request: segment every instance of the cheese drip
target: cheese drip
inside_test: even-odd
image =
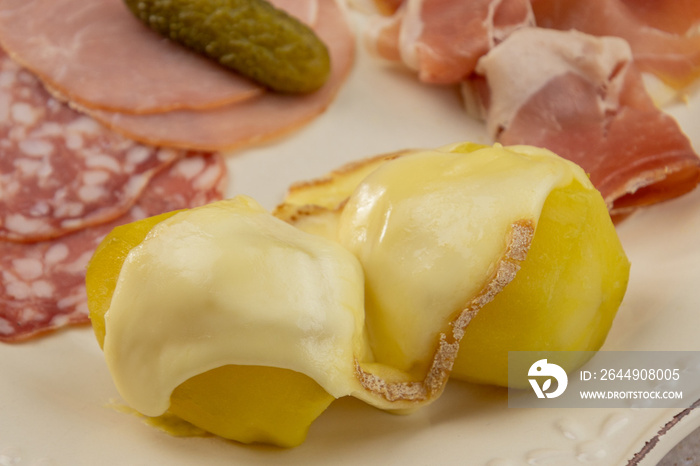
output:
[[[363,353],[363,274],[356,259],[339,245],[304,233],[272,216],[250,198],[241,196],[177,214],[155,226],[140,245],[131,250],[121,270],[110,307],[105,316],[107,330],[104,347],[106,360],[120,394],[129,405],[147,416],[161,415],[167,410],[171,393],[181,383],[196,375],[226,364],[270,366],[294,370],[312,377],[330,394],[337,397],[352,393],[358,386],[353,377],[354,355]]]

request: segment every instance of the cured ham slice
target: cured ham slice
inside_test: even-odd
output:
[[[669,199],[693,190],[700,180],[700,160],[675,120],[655,107],[643,86],[640,72],[633,66],[632,55],[626,42],[614,37],[598,38],[573,31],[565,32],[535,28],[517,31],[480,61],[477,70],[485,77],[487,86],[481,88],[489,93],[481,99],[486,105],[487,124],[493,138],[506,145],[528,144],[547,148],[582,166],[604,198],[613,217],[620,218],[638,207]]]
[[[317,34],[328,46],[332,65],[331,74],[325,85],[316,92],[298,96],[267,93],[257,98],[205,111],[182,110],[150,115],[140,115],[83,109],[97,120],[135,140],[154,145],[164,145],[191,149],[212,150],[227,150],[262,141],[298,128],[323,111],[330,104],[349,73],[354,60],[354,36],[349,28],[342,10],[331,0],[319,1]]]
[[[535,24],[528,0],[405,0],[393,15],[387,18],[379,17],[368,30],[367,37],[370,44],[379,55],[389,60],[400,61],[417,72],[420,80],[428,83],[447,84],[460,82],[472,73],[478,59],[515,29]]]
[[[691,31],[691,29],[698,26],[700,22],[700,3],[695,0],[673,0],[669,1],[649,0],[621,0],[627,7],[631,13],[646,25],[660,30],[679,35],[692,34],[698,31]]]
[[[654,1],[648,0],[532,0],[532,5],[538,26],[563,30],[574,29],[597,36],[618,36],[628,41],[639,69],[656,75],[671,87],[680,88],[689,84],[700,76],[700,36],[694,28],[700,23],[700,3],[692,0]]]
[[[168,211],[198,206],[223,198],[226,179],[226,170],[222,156],[216,155],[199,155],[180,160],[154,178],[137,203],[126,214],[111,222],[79,231],[53,240],[26,244],[7,242],[0,243],[0,341],[10,342],[25,340],[35,335],[68,325],[88,322],[87,298],[84,283],[86,266],[94,250],[105,235],[115,226]]]
[[[136,19],[121,0],[0,0],[0,42],[13,58],[36,74],[51,88],[64,97],[85,107],[132,113],[151,113],[177,109],[209,108],[240,101],[259,95],[264,91],[260,86],[216,63],[162,37]],[[303,21],[314,23],[316,16],[316,0],[273,0]]]
[[[35,241],[56,237],[87,226],[111,220],[125,213],[135,201],[150,180],[157,172],[185,154],[181,151],[143,146],[114,133],[90,118],[73,110],[51,97],[35,77],[15,63],[0,50],[0,193],[0,240]]]

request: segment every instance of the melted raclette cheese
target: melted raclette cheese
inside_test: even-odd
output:
[[[349,196],[335,211],[324,238],[300,230],[272,216],[250,198],[242,196],[176,214],[155,226],[142,243],[130,251],[122,268],[106,318],[104,353],[116,385],[126,402],[144,415],[157,416],[167,411],[172,390],[189,378],[225,364],[269,366],[295,370],[312,378],[334,397],[353,395],[383,409],[403,409],[435,399],[443,388],[468,319],[459,313],[469,308],[473,314],[491,298],[483,290],[499,290],[514,276],[517,264],[505,281],[499,276],[504,260],[523,261],[531,236],[519,246],[517,255],[510,257],[514,244],[513,227],[524,222],[534,228],[548,193],[575,180],[593,190],[581,168],[545,150],[520,145],[508,148],[458,144],[435,150],[414,152],[384,161],[368,174],[345,186]]]
[[[338,241],[360,259],[366,276],[366,314],[370,328],[371,344],[377,360],[407,372],[424,373],[435,344],[435,335],[445,331],[445,326],[490,280],[506,251],[511,228],[518,222],[528,222],[535,226],[545,200],[552,190],[570,184],[575,178],[586,185],[591,184],[579,168],[547,151],[524,147],[485,147],[466,154],[459,151],[474,150],[473,146],[454,145],[446,148],[404,156],[381,166],[362,181],[347,202],[339,221]]]
[[[357,384],[352,377],[354,356],[362,353],[363,309],[363,274],[358,262],[350,253],[338,245],[304,233],[272,216],[250,198],[242,196],[180,213],[156,225],[141,244],[131,250],[121,270],[110,307],[106,314],[105,357],[119,392],[128,404],[143,414],[156,417],[167,410],[171,393],[179,384],[196,375],[226,364],[242,364],[279,367],[301,372],[318,381],[325,390],[336,397],[351,393]]]

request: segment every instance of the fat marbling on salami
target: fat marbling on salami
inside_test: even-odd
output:
[[[177,150],[156,148],[138,144],[109,130],[92,119],[71,109],[51,96],[36,77],[12,61],[4,52],[0,51],[0,194],[0,239],[24,242],[42,240],[55,237],[92,225],[112,220],[126,212],[135,201],[152,176],[185,153]]]
[[[151,182],[133,207],[120,217],[110,222],[87,228],[50,240],[31,243],[0,241],[0,341],[9,342],[25,340],[35,335],[69,325],[88,322],[87,298],[85,287],[85,273],[88,262],[100,241],[116,226],[168,211],[199,206],[223,198],[227,179],[226,167],[222,156],[218,154],[196,155],[176,161],[172,166],[158,174]]]

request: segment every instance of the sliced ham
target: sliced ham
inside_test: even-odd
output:
[[[111,222],[79,231],[56,239],[28,244],[0,242],[0,341],[11,342],[25,340],[39,334],[68,325],[88,322],[87,297],[84,283],[86,266],[95,248],[106,234],[116,226],[167,211],[198,206],[223,198],[226,181],[226,170],[222,156],[217,155],[199,155],[180,160],[154,178],[138,201],[126,214]]]
[[[112,220],[128,210],[153,176],[176,159],[187,155],[182,151],[156,148],[137,144],[111,131],[91,118],[75,111],[51,97],[35,77],[15,63],[0,50],[0,193],[0,240],[35,241],[56,237],[87,226]]]
[[[290,15],[311,27],[315,26],[318,19],[318,0],[269,0],[267,1],[277,8],[283,10]]]
[[[0,42],[13,58],[40,77],[49,87],[62,96],[84,107],[131,113],[152,113],[178,109],[202,109],[243,101],[264,92],[260,86],[216,63],[162,37],[136,19],[121,0],[0,0]],[[316,0],[273,0],[280,6],[307,23],[314,23],[317,12]]]
[[[700,25],[700,2],[695,0],[621,0],[627,7],[629,12],[646,25],[669,33],[682,35],[696,33],[699,32],[690,30]]]
[[[700,2],[691,0],[531,0],[538,26],[563,30],[573,29],[597,36],[615,36],[623,38],[629,42],[636,62],[640,70],[653,73],[669,85],[678,88],[687,86],[700,76],[700,35],[696,29],[700,22]]]
[[[515,29],[535,24],[528,0],[405,0],[392,16],[377,18],[368,29],[366,37],[373,49],[381,56],[389,60],[401,61],[410,68],[417,71],[420,80],[428,83],[447,84],[460,82],[472,73],[478,59]]]
[[[673,198],[694,189],[700,180],[700,160],[675,120],[655,107],[643,86],[640,72],[635,68],[629,47],[624,40],[612,37],[598,38],[573,31],[564,32],[537,28],[529,28],[518,31],[480,60],[477,71],[484,76],[486,85],[479,87],[489,94],[482,99],[486,108],[487,124],[492,136],[504,145],[525,144],[545,147],[583,167],[608,204],[612,216],[619,218],[639,207]]]
[[[296,129],[326,109],[333,99],[350,72],[354,59],[354,36],[347,23],[343,12],[333,0],[320,0],[318,6],[318,18],[316,32],[328,47],[332,65],[331,74],[325,85],[314,93],[298,96],[266,93],[256,98],[204,111],[184,110],[148,115],[140,115],[83,109],[99,121],[131,138],[144,143],[205,150],[227,150],[262,141]]]

